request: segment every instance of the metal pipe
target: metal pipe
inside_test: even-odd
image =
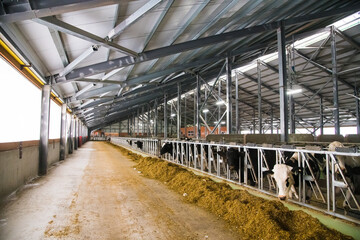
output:
[[[60,139],[60,160],[65,160],[66,155],[65,151],[66,147],[66,118],[67,116],[66,111],[66,107],[67,107],[65,103],[61,105],[61,122]]]
[[[231,134],[233,132],[232,129],[232,93],[231,89],[232,85],[231,66],[231,60],[228,56],[226,59],[226,72],[227,80],[226,91],[227,109],[227,117],[226,122],[227,130],[227,134]]]
[[[38,171],[39,175],[43,175],[47,174],[47,170],[48,150],[49,135],[50,115],[50,98],[51,86],[49,85],[44,85],[42,89],[41,108],[41,113],[40,134],[39,156],[39,169]]]
[[[285,39],[285,32],[284,23],[285,22],[281,21],[277,29],[277,42],[278,48],[279,80],[279,84],[280,106],[280,119],[281,137],[281,141],[283,142],[287,142],[288,140],[288,106],[286,93],[287,89],[287,79],[286,62]]]
[[[257,62],[257,74],[258,80],[257,78],[258,84],[258,112],[259,130],[259,134],[262,134],[262,104],[261,87],[261,71],[260,66],[261,64],[259,59]]]
[[[164,94],[164,137],[166,140],[167,136],[168,138],[167,133],[168,124],[167,119],[167,94]]]
[[[336,135],[340,135],[340,128],[339,109],[338,89],[338,84],[337,65],[336,47],[336,43],[335,30],[333,26],[331,28],[331,47],[332,65],[332,69],[333,89],[333,98],[335,111],[334,109],[333,114],[335,126],[334,125]]]

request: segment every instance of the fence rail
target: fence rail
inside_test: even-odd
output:
[[[269,166],[274,159],[276,164],[285,163],[285,156],[296,153],[298,157],[298,167],[305,170],[298,175],[299,185],[296,190],[297,199],[288,199],[292,202],[304,206],[325,212],[325,213],[360,224],[360,213],[359,196],[355,194],[353,184],[350,179],[340,167],[338,159],[339,156],[358,157],[360,160],[360,153],[348,152],[334,152],[319,150],[308,150],[303,148],[287,146],[279,147],[267,147],[252,145],[240,145],[200,142],[168,140],[144,138],[130,138],[112,137],[111,142],[116,145],[128,147],[159,157],[161,147],[166,143],[171,144],[173,149],[172,154],[167,153],[162,156],[163,159],[183,166],[200,171],[224,180],[257,190],[277,197],[278,191],[275,180],[265,173],[270,170]],[[222,150],[227,150],[231,148],[235,149],[239,152],[243,153],[244,157],[238,159],[240,168],[237,172],[230,170],[228,165],[220,155],[215,152]],[[314,171],[310,165],[310,158],[316,154],[323,156],[324,161],[319,163],[320,171]],[[306,197],[310,191],[313,195],[309,204]],[[319,178],[317,174],[321,174]]]

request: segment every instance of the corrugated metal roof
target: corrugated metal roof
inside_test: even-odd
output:
[[[70,1],[51,3],[44,0],[34,0],[27,3],[1,1],[0,18],[2,38],[6,37],[24,56],[42,76],[52,82],[53,88],[67,103],[70,108],[91,128],[97,128],[125,118],[143,106],[152,105],[156,97],[161,104],[164,93],[168,93],[170,99],[177,95],[177,82],[181,82],[183,93],[195,88],[195,72],[200,74],[204,80],[210,82],[218,75],[227,55],[231,54],[234,68],[245,65],[268,53],[276,51],[276,27],[279,21],[284,21],[286,26],[286,35],[291,45],[293,36],[300,38],[316,31],[321,31],[328,25],[359,10],[360,6],[359,1],[337,1],[321,0],[313,1],[269,0],[265,1],[213,0],[203,0],[99,1]],[[299,84],[304,88],[303,92],[294,96],[297,124],[316,128],[319,124],[319,96],[323,98],[325,120],[332,123],[332,111],[325,111],[332,107],[332,85],[331,81],[324,87],[325,83],[331,78],[331,73],[325,69],[332,69],[330,43],[322,39],[308,46],[296,48],[293,59],[295,71],[292,75],[294,83]],[[347,120],[355,117],[355,107],[352,86],[357,86],[359,79],[359,70],[341,73],[359,66],[359,48],[360,36],[359,25],[355,25],[336,36],[339,77],[339,97],[341,116],[344,125],[355,123]],[[239,80],[240,101],[240,113],[244,128],[251,127],[258,103],[257,68],[241,73],[236,69]],[[271,108],[276,119],[279,117],[279,107],[277,58],[269,62],[261,64],[262,94],[264,121],[269,121]],[[71,64],[77,63],[75,67],[63,77],[58,76]],[[188,123],[192,121],[193,104],[188,104]],[[215,98],[210,97],[208,106],[215,114]],[[122,30],[113,38],[112,33],[118,29]],[[222,83],[222,94],[225,95],[225,83]],[[129,57],[134,51],[139,57]],[[81,62],[78,56],[87,55]],[[215,116],[207,121],[212,122],[217,120]],[[115,74],[108,74],[116,68]],[[187,101],[193,101],[192,94]],[[306,59],[312,59],[315,63]],[[315,65],[320,64],[323,68]]]

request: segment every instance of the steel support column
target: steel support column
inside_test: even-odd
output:
[[[72,114],[70,120],[69,137],[68,135],[69,141],[69,149],[68,153],[71,154],[72,154],[74,149],[73,137],[73,133],[74,125],[73,127],[74,122],[74,118]]]
[[[200,117],[200,109],[201,91],[200,81],[200,77],[197,73],[196,78],[197,87],[196,90],[196,138],[199,139],[201,138],[201,134]]]
[[[287,80],[286,61],[285,38],[285,30],[283,22],[280,22],[277,31],[278,58],[279,70],[279,84],[280,106],[280,121],[281,137],[281,141],[283,142],[287,142],[288,140],[288,106],[286,93],[287,89]]]
[[[127,121],[127,134],[129,137],[130,133],[130,119],[128,116]],[[119,128],[120,130],[121,123],[119,123]]]
[[[261,87],[261,70],[260,68],[261,64],[259,60],[257,62],[257,73],[258,91],[258,112],[259,130],[259,134],[262,134],[262,104]]]
[[[324,120],[323,105],[323,98],[320,98],[320,134],[323,135],[324,133]]]
[[[49,136],[50,114],[50,98],[51,86],[49,85],[44,85],[42,89],[41,108],[41,116],[40,135],[39,156],[39,169],[38,171],[39,175],[45,175],[47,172],[48,149]]]
[[[219,86],[218,84],[218,95],[221,99],[221,79],[219,79],[218,82]],[[218,121],[222,120],[221,119],[221,104],[219,104],[218,107]],[[221,123],[219,123],[218,132],[219,135],[221,132]]]
[[[157,137],[158,133],[158,99],[155,99],[154,114],[154,136]]]
[[[151,135],[151,123],[150,119],[151,117],[150,104],[148,104],[147,120],[147,129],[146,127],[147,131],[147,137],[150,137]]]
[[[235,124],[236,129],[235,133],[239,134],[241,133],[239,119],[239,94],[238,79],[238,75],[239,74],[235,73]]]
[[[251,133],[256,134],[256,117],[255,108],[253,108],[253,115],[252,119],[253,121],[253,126],[252,129],[253,127],[253,132]]]
[[[140,118],[139,113],[140,115],[139,111],[139,107],[137,110],[137,134],[135,135],[139,136],[140,132],[139,126],[140,120],[139,116]]]
[[[60,160],[65,160],[66,154],[65,152],[66,148],[66,112],[66,107],[67,107],[65,103],[61,105],[61,121],[60,138]]]
[[[167,118],[167,94],[164,94],[164,137],[166,140],[167,136],[168,125]]]
[[[184,129],[185,137],[187,137],[187,99],[186,99],[187,97],[185,92],[184,103]]]
[[[144,110],[144,106],[142,106],[141,116],[142,116],[141,120],[142,124],[142,135],[144,138],[145,130],[146,130],[145,125],[145,120],[144,122],[145,118],[144,120],[145,115]]]
[[[177,139],[179,140],[181,136],[181,83],[178,83],[177,86],[178,90],[177,95]]]
[[[228,56],[226,59],[226,74],[227,78],[226,91],[227,111],[226,125],[227,127],[227,134],[231,134],[233,132],[232,129],[232,93],[231,89],[232,85],[231,72],[231,60]]]
[[[78,126],[79,128],[78,123],[78,118],[75,117],[74,120],[74,149],[77,150],[78,148]]]
[[[270,118],[271,116],[270,125],[271,123],[271,127],[270,130],[272,135],[273,133],[273,122],[274,116],[273,111],[273,107],[271,107],[271,111],[270,116],[271,114]]]
[[[360,134],[360,114],[359,97],[359,91],[358,87],[355,87],[354,94],[356,98],[355,97],[356,101],[356,122],[357,130],[357,134]]]
[[[333,90],[333,95],[334,109],[333,113],[334,121],[335,125],[334,126],[336,135],[340,135],[340,127],[339,112],[339,108],[338,89],[338,84],[337,65],[336,46],[336,41],[335,30],[333,26],[331,28],[331,46],[332,66],[332,70]]]

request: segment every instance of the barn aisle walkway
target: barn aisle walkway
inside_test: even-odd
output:
[[[162,183],[142,177],[133,167],[134,163],[120,153],[115,147],[103,142],[88,142],[64,162],[50,170],[48,176],[39,179],[28,185],[8,202],[0,211],[0,239],[239,239],[238,235],[231,230],[227,228],[225,224],[214,216],[195,206],[182,202],[182,196],[171,191]]]

